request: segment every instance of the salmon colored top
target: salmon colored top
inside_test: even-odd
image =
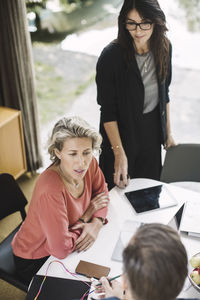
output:
[[[83,193],[79,198],[75,198],[69,193],[60,176],[56,171],[47,168],[38,178],[33,194],[27,216],[20,229],[16,234],[12,242],[13,251],[15,255],[27,259],[36,259],[51,255],[52,255],[60,259],[64,258],[75,249],[75,242],[80,235],[81,230],[72,230],[71,227],[77,223],[79,218],[82,216],[88,207],[92,198],[102,192],[108,193],[107,186],[102,172],[95,158],[93,158],[91,162],[88,170],[84,178],[84,189]],[[105,218],[107,214],[107,206],[97,211],[93,216]]]

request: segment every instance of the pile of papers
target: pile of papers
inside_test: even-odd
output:
[[[198,199],[189,199],[185,205],[181,222],[180,226],[180,230],[189,233],[187,234],[192,236],[199,237],[200,237],[200,196],[198,201]]]
[[[124,249],[128,244],[130,240],[138,228],[144,223],[137,222],[130,220],[128,220],[124,222],[121,229],[118,240],[114,249],[112,256],[112,260],[118,261],[122,262],[122,254]]]

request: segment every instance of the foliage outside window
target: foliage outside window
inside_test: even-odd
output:
[[[184,8],[186,14],[188,25],[189,30],[192,31],[199,31],[200,29],[200,0],[178,0],[180,7]]]

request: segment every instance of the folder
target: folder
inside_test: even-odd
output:
[[[48,276],[47,277],[42,287],[40,294],[38,298],[41,300],[64,300],[81,299],[85,292],[87,292],[90,288],[91,282],[86,283],[90,285],[89,286],[87,285],[83,282],[78,280],[68,279],[59,278]],[[44,276],[39,275],[35,275],[29,290],[27,294],[26,300],[34,300],[34,299],[38,292],[40,288],[40,286],[44,278]],[[87,297],[83,299],[87,299]]]

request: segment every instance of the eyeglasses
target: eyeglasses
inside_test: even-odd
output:
[[[127,21],[126,23],[125,21],[126,28],[127,30],[132,31],[136,30],[137,28],[138,25],[140,29],[143,30],[150,30],[152,26],[153,23],[151,22],[146,22],[136,23],[132,21]]]

